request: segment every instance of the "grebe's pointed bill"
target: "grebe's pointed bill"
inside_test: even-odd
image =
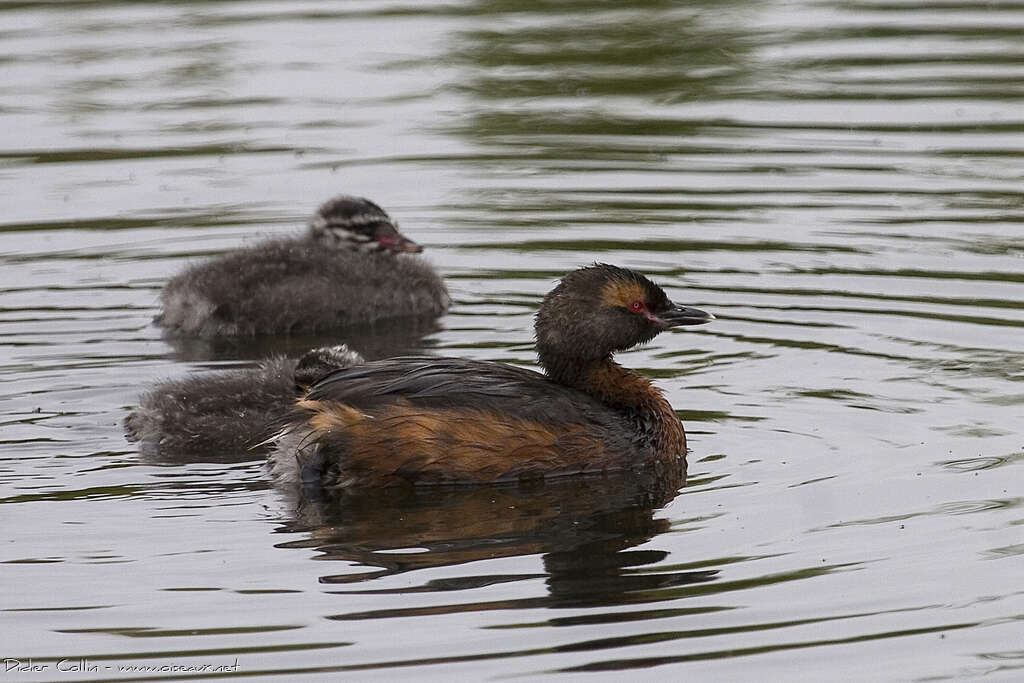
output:
[[[423,251],[423,247],[417,243],[396,231],[394,234],[378,234],[375,238],[379,248],[390,251],[394,253],[419,253]]]
[[[658,314],[659,320],[668,328],[678,326],[696,325],[708,323],[715,320],[715,315],[696,308],[673,304],[671,308]]]

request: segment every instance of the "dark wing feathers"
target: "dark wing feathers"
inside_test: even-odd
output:
[[[307,399],[339,402],[363,410],[370,410],[402,400],[413,406],[428,408],[456,408],[479,409],[513,417],[553,422],[621,424],[621,415],[582,392],[557,384],[535,371],[495,362],[425,357],[402,357],[368,363],[335,372],[320,380],[309,392]]]

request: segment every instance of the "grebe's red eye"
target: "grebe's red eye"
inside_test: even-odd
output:
[[[636,311],[640,311],[644,309],[644,305],[642,301],[636,300],[638,301],[633,301],[630,305],[631,310]]]

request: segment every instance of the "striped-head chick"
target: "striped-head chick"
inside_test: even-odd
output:
[[[314,241],[332,249],[375,251],[385,251],[395,253],[417,253],[422,251],[422,247],[401,233],[396,223],[380,206],[366,198],[344,195],[339,195],[327,201],[320,206],[309,222],[309,235]]]
[[[365,363],[365,359],[357,352],[351,349],[344,344],[328,347],[317,347],[306,352],[297,362],[294,372],[294,380],[296,391],[304,394],[318,380],[334,371]]]

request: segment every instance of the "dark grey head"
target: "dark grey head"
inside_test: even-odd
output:
[[[359,365],[365,362],[364,358],[357,352],[344,345],[314,348],[304,354],[299,360],[294,371],[294,379],[296,390],[302,393],[306,392],[315,382],[333,371]]]
[[[616,352],[647,342],[663,331],[676,326],[701,324],[713,320],[714,316],[701,310],[674,304],[660,287],[636,271],[605,264],[594,264],[568,273],[544,299],[535,320],[537,349],[543,365],[554,359],[573,361],[589,361],[605,358]]]
[[[330,248],[375,251],[388,251],[396,253],[419,253],[423,248],[400,233],[395,222],[380,206],[365,198],[343,195],[339,195],[322,204],[309,222],[309,233],[314,240]]]

